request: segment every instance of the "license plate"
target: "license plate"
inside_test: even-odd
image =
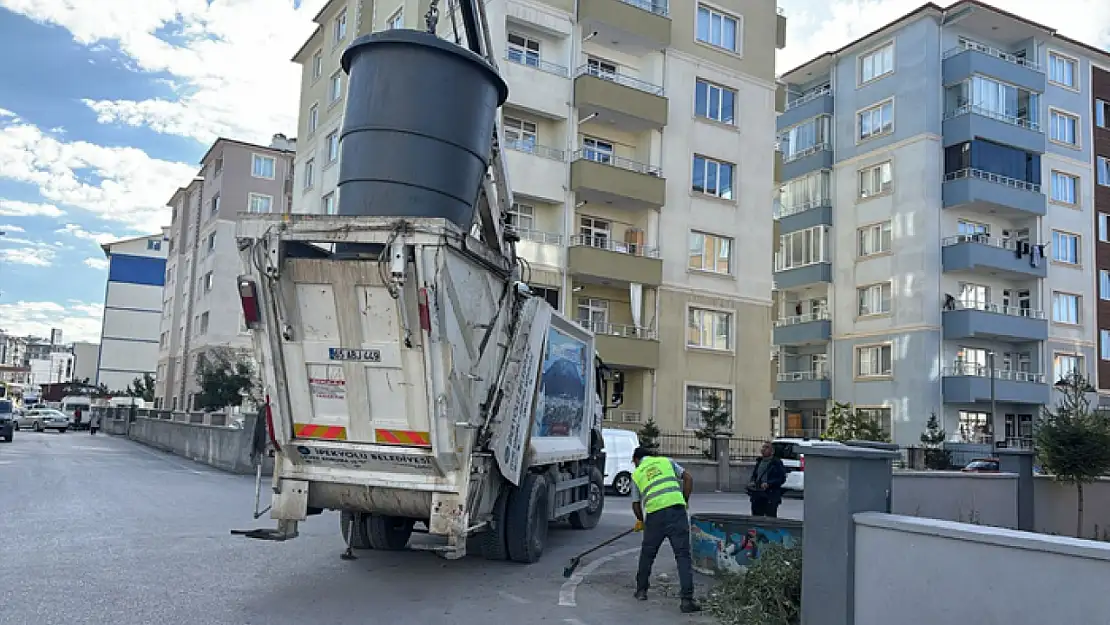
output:
[[[381,357],[380,350],[374,349],[342,348],[329,348],[329,359],[335,361],[353,361],[376,362],[381,362]]]

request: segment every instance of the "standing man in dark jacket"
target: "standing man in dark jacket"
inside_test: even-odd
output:
[[[752,471],[747,489],[749,496],[752,516],[777,517],[777,511],[782,499],[782,487],[786,480],[786,471],[781,459],[774,456],[774,449],[770,442],[764,442],[761,448],[761,455]]]

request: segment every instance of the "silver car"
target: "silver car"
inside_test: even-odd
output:
[[[52,429],[64,432],[69,428],[69,418],[63,413],[53,409],[40,409],[36,408],[23,411],[16,418],[16,429],[30,429],[39,432]]]

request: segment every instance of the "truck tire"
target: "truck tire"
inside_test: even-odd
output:
[[[548,533],[549,515],[548,484],[543,476],[530,473],[526,475],[519,488],[514,489],[508,498],[506,520],[506,540],[509,557],[514,562],[531,564],[539,560],[545,548]]]
[[[506,532],[508,488],[503,488],[496,499],[492,513],[491,525],[481,536],[481,550],[483,558],[493,561],[506,561],[509,557],[507,547]]]
[[[371,548],[378,550],[401,550],[406,547],[413,531],[414,520],[405,518],[373,514],[367,515],[365,526]]]
[[[371,549],[370,541],[366,530],[366,522],[364,513],[341,511],[340,517],[341,535],[346,545],[348,542],[348,536],[350,535],[349,545],[355,549]],[[353,535],[349,534],[353,531]]]
[[[596,467],[591,467],[589,473],[590,481],[588,482],[590,506],[574,512],[569,516],[569,521],[572,528],[580,530],[585,529],[593,529],[600,521],[604,507],[604,478],[602,472]]]

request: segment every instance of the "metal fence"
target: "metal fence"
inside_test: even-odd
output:
[[[949,465],[948,470],[960,470],[976,459],[995,458],[999,448],[994,445],[985,443],[964,443],[946,442],[940,448],[947,452]],[[906,446],[899,449],[900,458],[894,462],[897,468],[917,470],[927,470],[931,468],[926,460],[930,449],[922,446]],[[1021,439],[1008,439],[1005,444],[1005,448],[1033,449],[1032,441],[1026,438]]]
[[[658,454],[674,458],[701,459],[714,460],[713,453],[713,440],[708,438],[699,439],[694,432],[686,433],[664,433],[656,437]],[[753,460],[759,457],[761,446],[765,439],[748,437],[723,437],[719,440],[727,440],[730,460],[737,461],[746,461]]]

